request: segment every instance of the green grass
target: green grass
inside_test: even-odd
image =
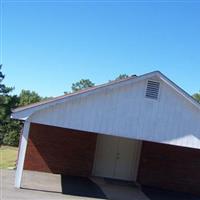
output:
[[[0,168],[5,169],[9,168],[13,168],[15,167],[16,159],[17,161],[18,148],[14,147],[6,146],[1,146],[0,149]]]

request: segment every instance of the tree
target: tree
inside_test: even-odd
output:
[[[24,106],[34,103],[38,102],[42,100],[42,96],[41,98],[35,91],[26,90],[22,90],[19,96],[19,106]]]
[[[1,72],[2,66],[1,64],[0,66],[0,125],[4,124],[3,123],[3,122],[9,113],[10,112],[7,105],[9,102],[10,101],[9,94],[14,88],[5,86],[6,85],[2,83],[5,77],[5,75]]]
[[[131,77],[129,75],[125,74],[120,74],[119,76],[115,78],[114,81],[116,81],[128,78],[129,77]],[[108,82],[112,82],[113,80],[109,80]]]
[[[8,87],[4,84],[3,83],[5,76],[1,71],[2,67],[2,65],[0,65],[0,145],[3,144],[15,146],[17,146],[19,142],[20,132],[22,126],[21,122],[16,120],[10,119],[10,116],[13,108],[15,108],[19,106],[23,106],[40,101],[42,99],[36,92],[32,92],[28,90],[22,90],[22,91],[19,96],[19,97],[16,95],[12,95],[9,93],[15,89],[12,87]]]
[[[71,88],[72,90],[72,92],[76,92],[80,90],[90,88],[88,87],[93,87],[95,84],[91,81],[88,79],[81,79],[81,80],[75,83],[73,83]]]
[[[2,66],[1,64],[0,67],[0,143],[1,145],[4,141],[4,138],[7,133],[8,135],[8,131],[15,123],[15,128],[12,130],[15,131],[16,135],[19,134],[18,129],[16,126],[19,127],[19,123],[15,121],[11,121],[10,117],[11,111],[11,109],[16,107],[18,104],[18,97],[15,95],[10,95],[10,92],[15,88],[5,86],[5,84],[3,84],[3,79],[4,81],[5,75],[1,72]]]
[[[6,109],[5,116],[6,116],[3,121],[3,126],[1,126],[1,143],[8,145],[14,146],[18,146],[20,136],[20,132],[22,128],[22,124],[21,122],[16,120],[10,119],[11,111],[11,109],[16,107],[19,106],[25,106],[30,104],[33,103],[39,102],[42,98],[36,92],[28,90],[22,90],[19,96],[13,95],[15,96],[6,96],[7,101],[5,101]]]
[[[3,139],[3,144],[14,146],[18,146],[19,143],[20,133],[22,126],[21,122],[16,120],[10,119],[11,109],[12,108],[16,107],[16,104],[14,105],[9,106],[10,111],[9,116],[8,114],[9,119],[5,127],[4,131],[5,133]],[[42,98],[36,92],[28,90],[22,90],[19,96],[14,100],[14,95],[12,98],[14,102],[17,102],[17,106],[25,106],[30,104],[33,103],[39,102]]]
[[[2,65],[0,65],[0,96],[4,96],[9,94],[14,88],[5,86],[5,84],[2,84],[3,80],[4,80],[5,76],[1,71],[2,67]]]
[[[193,96],[193,98],[199,102],[200,104],[200,91],[199,93],[195,93]]]
[[[119,80],[124,79],[129,77],[129,75],[125,74],[121,74],[114,80]]]
[[[22,124],[21,122],[17,120],[9,119],[9,120],[5,126],[4,127],[5,133],[3,139],[3,144],[13,146],[18,146],[19,142],[20,134],[22,128]]]

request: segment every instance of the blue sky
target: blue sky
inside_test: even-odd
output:
[[[2,55],[3,71],[6,75],[5,83],[10,86],[15,86],[15,93],[19,93],[21,89],[28,89],[33,90],[44,96],[53,96],[62,95],[64,91],[69,91],[72,83],[84,78],[88,78],[97,84],[103,83],[113,79],[120,74],[125,73],[130,75],[135,74],[140,75],[151,71],[158,70],[162,72],[184,89],[191,94],[200,90],[200,3],[189,1],[158,2],[158,1],[149,2],[145,1],[141,2],[125,1],[126,2],[102,1],[83,2],[61,1],[57,2],[45,1],[8,1],[2,1],[2,9],[1,11],[3,23],[1,32],[2,36]]]

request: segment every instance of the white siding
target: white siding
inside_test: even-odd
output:
[[[129,82],[117,87],[106,87],[94,93],[83,96],[77,96],[77,98],[69,99],[65,103],[60,103],[38,111],[33,114],[32,121],[38,123],[56,126],[94,132],[125,137],[129,138],[145,140],[165,143],[189,147],[200,148],[200,110],[175,90],[161,80],[159,100],[158,101],[149,99],[145,97],[146,85],[147,80],[144,80],[136,82]],[[158,80],[158,78],[153,79]]]

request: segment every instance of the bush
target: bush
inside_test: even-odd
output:
[[[13,146],[18,146],[19,143],[20,131],[22,127],[22,124],[18,121],[9,119],[0,129],[0,140],[1,144]]]
[[[3,144],[9,145],[12,146],[18,146],[19,142],[19,135],[20,135],[18,131],[11,130],[13,131],[10,132],[5,134],[3,140]]]

